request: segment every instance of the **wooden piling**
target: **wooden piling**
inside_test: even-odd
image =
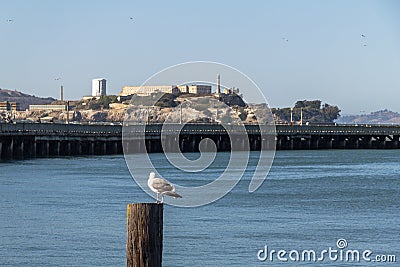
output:
[[[127,232],[126,255],[126,259],[127,267],[153,267],[161,266],[162,262],[162,247],[163,225],[163,204],[149,203],[136,203],[127,205]]]

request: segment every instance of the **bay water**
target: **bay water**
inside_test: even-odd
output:
[[[340,259],[330,260],[327,255],[321,263],[306,260],[295,262],[290,260],[288,254],[290,250],[315,250],[318,257],[321,251],[330,247],[337,250],[338,238],[346,241],[347,249],[372,250],[371,260],[375,255],[397,255],[397,263],[369,263],[362,260],[347,265],[355,266],[396,266],[400,260],[400,150],[320,150],[316,151],[278,151],[268,177],[262,186],[254,193],[248,193],[248,185],[257,160],[258,152],[252,152],[248,168],[243,178],[233,190],[220,200],[202,207],[190,208],[180,208],[166,205],[164,209],[164,235],[163,266],[292,266],[307,265],[340,266],[347,263]],[[111,156],[52,158],[5,162],[0,164],[0,266],[125,266],[126,220],[126,204],[136,202],[153,202],[154,200],[140,189],[131,177],[122,155]],[[154,165],[168,173],[174,183],[188,185],[207,183],[212,175],[186,175],[167,164],[161,154],[151,154]],[[287,262],[278,259],[276,254],[261,261],[266,247],[270,250],[285,250]],[[221,171],[222,166],[215,164],[209,168],[208,173]],[[229,153],[219,153],[222,162],[229,157]]]

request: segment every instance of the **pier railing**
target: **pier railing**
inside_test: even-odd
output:
[[[265,133],[281,135],[370,135],[374,136],[379,135],[400,135],[400,126],[362,125],[295,125],[276,125],[276,130],[269,126],[245,125],[245,128],[248,134],[259,134],[261,131]],[[118,135],[122,134],[123,125],[75,124],[63,124],[41,123],[20,123],[12,124],[0,123],[0,135],[15,134],[37,134],[41,135],[52,134],[79,134],[90,135],[105,134]],[[226,131],[234,132],[235,131],[243,131],[242,127],[234,125],[226,125],[226,130],[222,125],[216,124],[186,124],[180,133],[187,134],[217,134],[226,133]],[[159,134],[166,129],[163,124],[150,124],[146,125],[128,125],[130,131],[141,131],[144,126],[147,134]],[[179,127],[170,127],[167,129],[176,129]]]
[[[110,134],[116,135],[120,135],[122,131],[122,126],[118,125],[107,125],[85,124],[70,124],[36,123],[20,123],[12,124],[0,123],[0,135],[17,134],[23,135],[26,134],[49,135],[79,134],[89,135]]]

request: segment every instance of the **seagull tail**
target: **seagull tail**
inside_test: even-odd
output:
[[[175,198],[181,198],[183,197],[175,192],[171,191],[167,192],[165,192],[166,195],[171,196]]]

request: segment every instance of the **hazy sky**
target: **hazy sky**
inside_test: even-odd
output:
[[[104,77],[108,82],[108,93],[117,94],[123,85],[139,85],[151,75],[166,67],[179,63],[196,60],[207,60],[223,63],[239,69],[255,81],[265,94],[270,105],[274,107],[292,106],[297,100],[316,99],[339,106],[343,114],[369,112],[386,108],[400,112],[400,1],[202,1],[39,1],[0,0],[0,88],[15,89],[40,96],[52,96],[57,98],[60,83],[64,85],[66,98],[77,99],[84,95],[90,95],[91,78]]]

